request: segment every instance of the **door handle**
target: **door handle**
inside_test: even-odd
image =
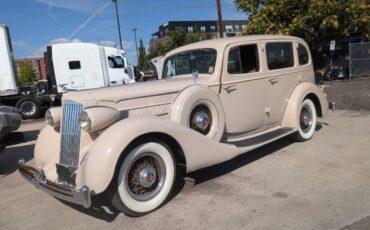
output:
[[[273,85],[277,83],[278,83],[278,78],[276,77],[272,77],[274,78],[269,79],[270,83]]]
[[[237,90],[236,87],[236,85],[228,85],[230,86],[225,86],[223,89],[229,94],[234,91]]]

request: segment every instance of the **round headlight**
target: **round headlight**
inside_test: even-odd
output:
[[[86,131],[90,130],[91,126],[91,121],[89,117],[87,112],[83,111],[80,114],[79,120],[80,126],[84,131]]]
[[[54,120],[52,114],[50,110],[47,110],[45,114],[45,120],[46,124],[51,125],[49,126],[54,126]]]

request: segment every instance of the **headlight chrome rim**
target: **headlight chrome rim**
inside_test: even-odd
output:
[[[89,131],[91,128],[91,120],[87,112],[86,111],[82,111],[80,114],[79,120],[80,126],[80,128],[84,130],[85,131]]]

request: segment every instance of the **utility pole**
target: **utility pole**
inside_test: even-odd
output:
[[[220,38],[223,38],[223,29],[222,18],[221,5],[220,0],[217,0],[217,6],[218,20],[218,24],[219,34]]]
[[[112,3],[115,3],[116,11],[117,22],[118,26],[118,30],[119,36],[120,46],[121,50],[123,50],[122,41],[120,26],[119,16],[118,11],[118,0],[112,0]]]
[[[139,64],[139,59],[138,52],[137,43],[136,32],[138,29],[139,28],[135,28],[131,30],[134,32],[135,42],[136,51],[137,61],[137,67]]]

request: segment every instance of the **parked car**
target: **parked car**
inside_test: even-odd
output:
[[[8,135],[7,134],[16,130],[20,127],[21,123],[21,118],[22,118],[20,110],[16,108],[7,106],[4,106],[0,104],[0,152],[2,152],[5,148],[5,144],[3,141],[4,136]]]
[[[259,35],[202,41],[178,48],[165,55],[161,80],[108,88],[69,93],[64,95],[62,107],[48,110],[45,118],[48,125],[42,130],[36,143],[34,156],[36,167],[26,166],[23,159],[18,162],[20,173],[38,188],[58,198],[87,207],[91,207],[91,196],[107,192],[114,206],[128,215],[137,216],[143,215],[156,209],[168,199],[174,184],[178,167],[185,166],[188,173],[202,168],[223,162],[285,136],[292,135],[297,141],[307,141],[314,135],[317,117],[322,117],[328,112],[328,102],[321,89],[315,85],[312,61],[307,44],[299,38],[287,36]]]

